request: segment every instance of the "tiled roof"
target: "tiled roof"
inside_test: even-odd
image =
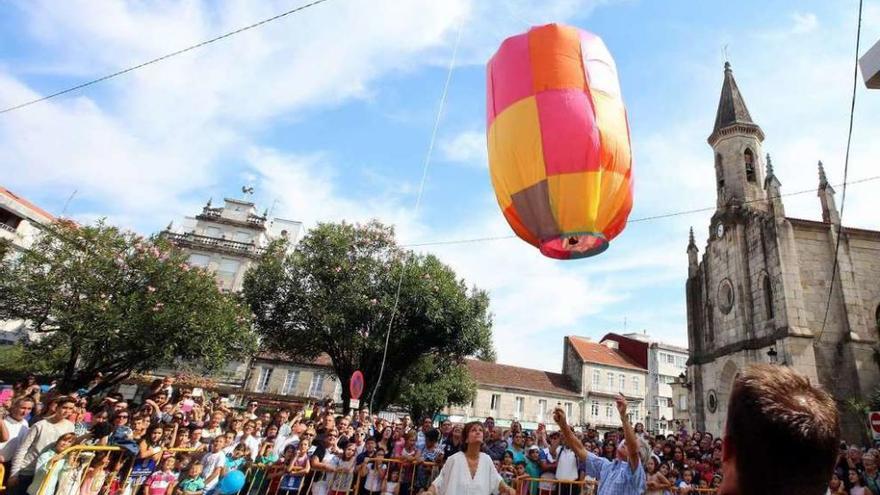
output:
[[[4,196],[25,208],[31,210],[44,217],[48,221],[54,220],[54,216],[48,212],[30,202],[26,199],[1,186],[0,187],[0,195]]]
[[[578,393],[568,376],[541,370],[512,366],[477,360],[467,359],[465,362],[472,378],[480,385],[490,385],[524,390],[550,394],[578,396]]]
[[[323,367],[332,367],[332,361],[328,354],[323,353],[311,360],[291,357],[281,352],[267,351],[263,351],[257,354],[256,358],[269,361],[281,361],[300,364],[305,364]]]
[[[643,371],[648,371],[617,350],[600,343],[593,342],[583,337],[573,336],[566,337],[580,357],[582,361],[623,368],[637,369]]]

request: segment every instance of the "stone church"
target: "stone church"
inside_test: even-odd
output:
[[[729,395],[734,378],[749,363],[770,362],[791,366],[834,394],[841,412],[844,438],[853,441],[865,438],[864,420],[848,410],[846,400],[867,398],[880,383],[878,322],[880,318],[880,232],[844,227],[840,229],[840,215],[835,202],[835,191],[828,182],[820,161],[818,165],[818,193],[822,222],[786,217],[780,181],[774,174],[770,156],[762,152],[763,130],[751,118],[729,64],[725,63],[723,84],[714,127],[707,141],[713,151],[716,176],[717,206],[709,225],[709,236],[701,259],[691,231],[687,252],[689,269],[686,289],[689,349],[688,376],[691,411],[695,429],[723,433]],[[840,242],[837,269],[833,269],[836,243]]]

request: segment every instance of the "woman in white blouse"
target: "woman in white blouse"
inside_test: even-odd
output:
[[[515,490],[504,483],[489,456],[481,451],[483,440],[483,428],[481,422],[472,422],[465,425],[462,435],[466,449],[447,458],[440,473],[428,490],[429,495],[489,495],[494,493],[516,495]]]

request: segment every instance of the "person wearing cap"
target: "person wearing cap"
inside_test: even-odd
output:
[[[525,459],[525,468],[526,472],[530,478],[540,478],[542,473],[540,458],[540,454],[541,448],[537,445],[532,445],[527,449],[527,453]],[[532,480],[529,491],[530,495],[537,495],[538,491],[538,482]]]
[[[616,404],[624,432],[624,441],[617,446],[616,459],[610,460],[597,456],[586,449],[568,425],[564,411],[560,408],[556,408],[553,413],[553,417],[559,426],[567,446],[574,451],[578,459],[586,462],[587,474],[598,480],[598,489],[595,495],[642,495],[646,489],[646,479],[644,466],[650,451],[648,444],[637,437],[627,415],[627,404],[624,395],[619,395],[616,399]]]

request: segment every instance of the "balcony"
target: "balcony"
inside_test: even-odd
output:
[[[16,228],[13,227],[4,223],[0,223],[0,230],[4,230],[14,234],[16,233]]]
[[[247,243],[226,239],[200,235],[191,233],[187,233],[181,234],[168,231],[163,231],[161,235],[175,245],[179,247],[212,251],[239,256],[246,256],[252,258],[257,258],[265,253],[265,249],[257,246],[253,243]]]
[[[218,208],[204,207],[201,214],[196,215],[196,220],[208,221],[223,224],[259,230],[265,230],[266,226],[267,217],[252,214],[248,216],[246,220],[241,220],[225,217],[222,214],[223,208],[219,207]]]

